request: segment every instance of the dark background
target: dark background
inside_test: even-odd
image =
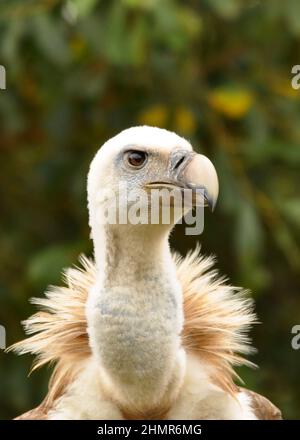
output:
[[[291,87],[291,66],[300,63],[300,2],[296,0],[279,1],[205,0],[201,1],[149,0],[99,1],[95,0],[41,1],[1,1],[0,6],[0,64],[5,66],[7,74],[7,90],[0,90],[0,131],[1,151],[0,188],[1,235],[0,248],[0,323],[6,327],[8,345],[24,337],[20,321],[35,311],[28,301],[29,297],[42,295],[48,283],[59,283],[61,269],[76,262],[79,252],[91,254],[86,203],[86,176],[90,160],[104,141],[124,128],[139,124],[155,125],[173,130],[191,140],[195,147],[209,156],[216,166],[220,181],[220,196],[215,214],[206,213],[205,233],[200,238],[203,252],[217,254],[219,271],[228,275],[232,282],[252,290],[261,324],[251,332],[259,353],[251,359],[261,367],[255,371],[244,369],[240,372],[248,387],[266,395],[282,409],[285,418],[300,418],[300,352],[291,348],[291,328],[300,322],[299,274],[300,270],[300,198],[299,194],[300,136],[300,92]],[[45,392],[50,371],[46,369],[27,378],[32,359],[0,351],[0,418],[10,418],[39,403]],[[172,238],[172,246],[184,253],[196,243],[178,228]]]

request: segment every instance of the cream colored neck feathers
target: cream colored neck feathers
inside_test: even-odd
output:
[[[89,293],[86,310],[89,338],[92,351],[99,363],[99,374],[103,379],[103,387],[123,406],[133,411],[151,412],[161,400],[171,403],[178,391],[184,374],[185,357],[181,345],[181,333],[183,326],[183,300],[182,289],[177,280],[175,265],[169,249],[168,233],[164,227],[161,231],[160,226],[95,225],[95,221],[91,219],[96,261],[100,274],[95,284]]]

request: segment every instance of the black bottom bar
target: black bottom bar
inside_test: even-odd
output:
[[[116,438],[129,439],[153,437],[160,438],[183,437],[193,439],[197,438],[202,439],[218,439],[227,438],[244,440],[245,434],[249,439],[249,436],[266,435],[270,438],[282,438],[287,435],[289,430],[292,430],[295,435],[300,427],[300,421],[170,421],[166,422],[162,421],[0,421],[0,434],[2,439],[9,439],[9,436],[17,436],[18,439],[25,438],[44,440],[46,438],[50,438],[55,440],[56,436],[60,438],[83,438],[84,440],[93,439],[111,439]]]

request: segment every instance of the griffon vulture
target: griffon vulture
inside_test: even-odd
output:
[[[106,142],[92,161],[88,177],[88,196],[89,220],[94,248],[94,261],[81,256],[80,267],[65,270],[65,287],[50,287],[45,298],[32,300],[42,309],[25,322],[25,329],[29,337],[12,347],[20,353],[31,353],[37,356],[34,369],[48,363],[55,364],[47,395],[39,407],[24,414],[19,419],[274,419],[281,418],[280,411],[264,397],[236,385],[234,365],[252,364],[243,357],[252,350],[246,333],[255,321],[251,301],[243,290],[229,285],[212,270],[213,260],[199,255],[199,248],[182,259],[170,251],[168,237],[177,219],[166,224],[160,220],[154,224],[147,222],[102,221],[103,213],[114,205],[109,205],[110,197],[102,197],[103,190],[119,196],[120,182],[126,183],[127,190],[134,194],[142,190],[149,195],[152,189],[170,189],[181,195],[187,188],[192,190],[191,205],[214,205],[218,195],[218,180],[213,164],[204,156],[194,152],[189,142],[176,134],[163,129],[143,126],[127,129]],[[118,211],[131,208],[132,201],[119,197]],[[199,187],[203,192],[202,202],[194,195]]]

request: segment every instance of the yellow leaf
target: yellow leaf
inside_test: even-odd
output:
[[[176,130],[177,130],[181,133],[190,135],[194,133],[196,129],[197,126],[195,117],[192,111],[184,107],[178,107],[175,112],[175,119],[174,121]]]
[[[147,108],[141,112],[138,118],[139,123],[152,126],[156,126],[164,128],[167,125],[169,113],[167,107],[163,105],[159,104]]]
[[[84,53],[87,47],[86,44],[85,40],[78,36],[75,37],[74,37],[70,40],[70,44],[71,50],[75,58],[80,58]]]
[[[217,88],[208,93],[208,101],[210,106],[215,110],[223,114],[229,118],[236,119],[240,119],[244,117],[252,106],[254,99],[253,94],[249,91],[245,89]]]
[[[300,92],[299,90],[295,90],[292,86],[291,81],[285,78],[280,78],[276,77],[278,78],[274,78],[270,81],[271,89],[277,94],[287,98],[296,99],[300,97]]]

